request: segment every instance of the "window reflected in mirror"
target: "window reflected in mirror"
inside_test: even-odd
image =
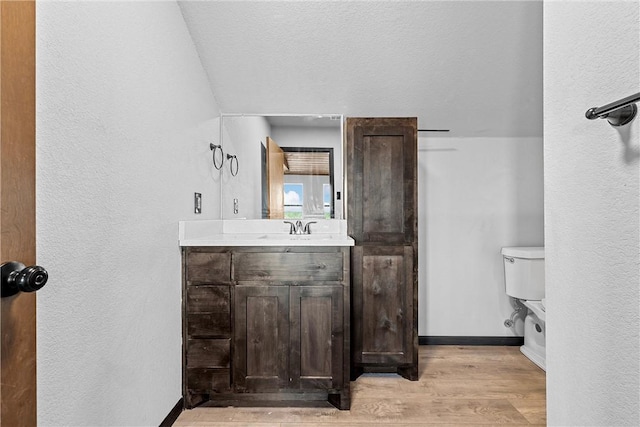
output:
[[[284,219],[301,219],[302,217],[304,194],[304,185],[301,183],[284,183]]]
[[[335,217],[335,212],[333,200],[333,148],[285,147],[280,147],[272,138],[266,137],[267,145],[263,150],[265,157],[263,176],[263,218],[274,219],[330,219]]]

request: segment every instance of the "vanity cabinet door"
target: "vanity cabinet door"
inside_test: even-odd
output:
[[[414,346],[412,328],[414,306],[413,283],[413,261],[412,246],[382,247],[364,247],[360,246],[353,249],[353,296],[352,303],[353,317],[354,363],[378,365],[400,365],[412,363]]]
[[[320,389],[326,390],[340,388],[343,382],[343,344],[344,340],[343,303],[343,286],[337,285],[327,285],[325,286],[291,286],[290,292],[291,360],[291,388],[307,390]]]
[[[233,380],[235,392],[259,392],[276,391],[289,387],[289,286],[247,285],[239,284],[235,288],[234,355],[233,360]]]

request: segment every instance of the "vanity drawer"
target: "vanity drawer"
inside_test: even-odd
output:
[[[191,313],[200,312],[212,312],[229,314],[230,310],[230,289],[228,285],[200,285],[198,286],[192,286],[187,289],[187,312]]]
[[[187,266],[186,279],[189,286],[195,282],[206,283],[230,283],[231,279],[231,254],[229,253],[188,252],[187,257],[186,264]]]
[[[229,313],[189,313],[187,316],[187,332],[190,337],[211,337],[220,336],[227,337],[231,335],[230,318]]]
[[[288,282],[310,281],[343,281],[343,256],[341,252],[299,253],[283,252],[285,253],[235,253],[233,257],[233,279],[237,281],[257,281],[272,280]]]
[[[194,286],[189,286],[186,291],[186,308],[187,332],[190,337],[209,337],[222,336],[226,337],[230,336],[231,331],[230,306],[230,289],[229,285],[198,285]]]
[[[189,339],[187,342],[187,368],[229,368],[230,364],[230,339]]]
[[[189,391],[194,392],[219,393],[230,392],[230,369],[218,369],[196,368],[187,368],[187,382]]]

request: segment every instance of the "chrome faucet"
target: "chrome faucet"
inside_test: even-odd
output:
[[[302,230],[302,224],[300,220],[299,220],[295,222],[296,223],[289,221],[284,221],[285,224],[289,224],[290,225],[290,229],[289,233],[290,235],[297,234],[301,234]]]
[[[311,221],[304,225],[301,220],[297,220],[295,223],[290,221],[284,221],[285,224],[289,224],[290,226],[289,235],[297,234],[295,235],[306,234],[311,234],[311,230],[310,225],[318,222],[315,221]]]
[[[304,234],[311,234],[311,224],[314,224],[318,222],[316,221],[309,221],[311,222],[306,222],[308,223],[304,226],[303,233]]]

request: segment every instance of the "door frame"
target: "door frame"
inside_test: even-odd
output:
[[[0,262],[19,261],[27,265],[35,265],[36,236],[35,219],[35,0],[4,1],[0,1],[0,233]],[[36,339],[36,298],[34,293],[20,293],[14,296],[2,298],[0,305],[0,327],[1,331],[0,354],[1,385],[0,390],[0,423],[9,426],[31,426],[37,424]]]

